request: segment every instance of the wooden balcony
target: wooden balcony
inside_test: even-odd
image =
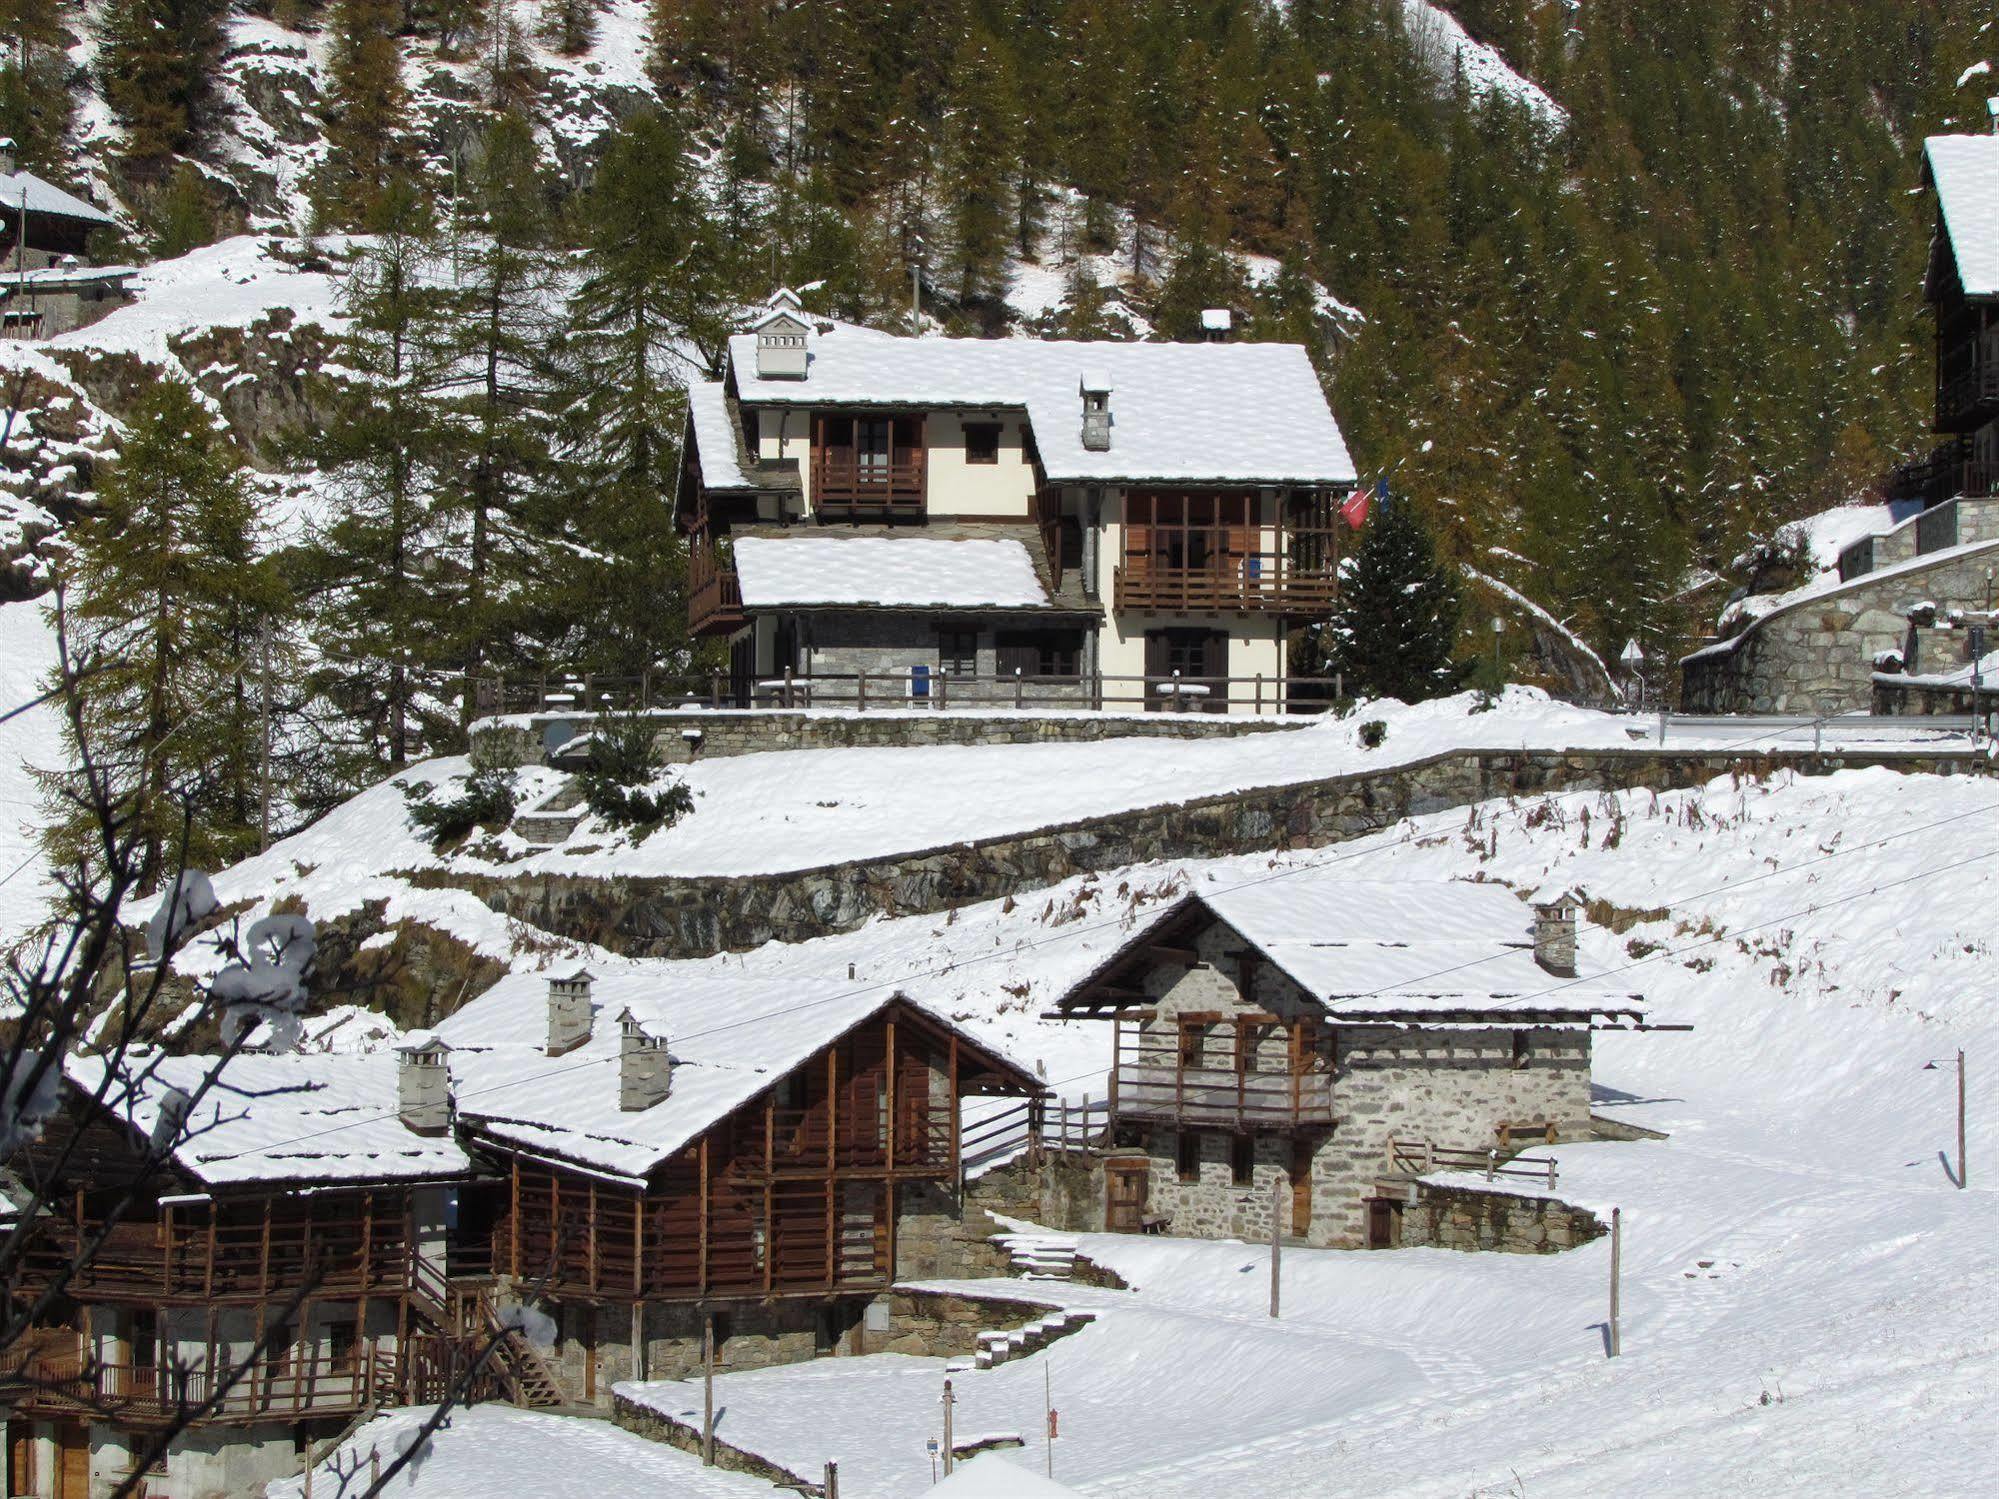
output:
[[[1953,431],[1975,428],[1999,412],[1999,359],[1973,359],[1950,373],[1939,369],[1936,404],[1936,422],[1939,430]]]
[[[0,1368],[0,1384],[19,1413],[46,1417],[89,1416],[136,1424],[165,1423],[199,1410],[201,1422],[246,1423],[350,1415],[374,1406],[400,1403],[406,1396],[394,1353],[359,1347],[346,1356],[276,1356],[251,1365],[232,1380],[236,1369],[181,1369],[88,1359],[80,1355],[37,1353]]]
[[[814,448],[811,455],[810,494],[813,512],[828,519],[921,520],[925,509],[927,465],[923,448],[900,448],[878,457],[847,448]]]
[[[1114,580],[1113,607],[1190,614],[1241,612],[1311,615],[1327,613],[1338,599],[1338,538],[1328,529],[1279,529],[1233,524],[1154,524],[1128,526]],[[1264,548],[1261,539],[1274,536],[1275,544]]]
[[[1316,1072],[1282,1072],[1213,1067],[1176,1067],[1125,1062],[1113,1071],[1113,1117],[1177,1125],[1251,1130],[1330,1126],[1334,1121],[1330,1073]]]
[[[687,607],[689,629],[697,636],[729,634],[742,627],[749,618],[743,610],[738,576],[733,567],[721,567],[691,586]]]

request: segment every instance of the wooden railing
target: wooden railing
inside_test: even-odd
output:
[[[1245,544],[1244,537],[1258,532],[1227,526],[1188,530],[1157,528],[1183,545],[1174,551],[1161,550],[1140,527],[1131,530],[1114,577],[1114,606],[1119,609],[1153,609],[1181,613],[1260,612],[1309,614],[1329,612],[1338,599],[1338,554],[1335,542],[1317,537],[1281,538],[1275,547],[1264,549]]]
[[[923,449],[897,449],[893,455],[880,461],[865,461],[852,448],[814,448],[810,468],[810,502],[815,513],[835,514],[876,513],[887,515],[920,517],[925,507],[926,466]]]
[[[1488,1181],[1499,1177],[1522,1178],[1544,1183],[1549,1192],[1556,1188],[1557,1164],[1554,1158],[1507,1154],[1496,1147],[1477,1149],[1440,1147],[1428,1141],[1391,1138],[1388,1148],[1388,1169],[1391,1174],[1417,1176],[1440,1172],[1482,1172]]]
[[[1180,1068],[1133,1063],[1121,1065],[1113,1072],[1113,1110],[1117,1117],[1242,1128],[1329,1125],[1333,1123],[1332,1080],[1330,1073],[1199,1067]]]
[[[1939,374],[1936,415],[1939,422],[1953,422],[1999,406],[1999,359],[1973,360],[1969,365],[1949,375]]]
[[[474,717],[504,714],[556,714],[582,723],[604,711],[671,711],[689,709],[837,709],[855,712],[968,709],[978,710],[1219,711],[1256,715],[1310,715],[1330,709],[1342,685],[1331,677],[1121,675],[1109,673],[948,675],[927,668],[920,676],[911,669],[869,673],[808,673],[785,671],[742,687],[719,670],[704,676],[645,673],[637,675],[561,674],[475,677],[462,686],[472,696]]]
[[[1021,1099],[983,1114],[963,1127],[959,1151],[964,1169],[971,1172],[1025,1155],[1035,1158],[1048,1151],[1076,1151],[1094,1148],[1108,1141],[1112,1120],[1109,1099],[1084,1095],[1080,1100],[1050,1099]]]
[[[234,1370],[185,1369],[90,1359],[77,1355],[36,1355],[1,1373],[17,1410],[43,1414],[89,1413],[137,1423],[171,1420],[196,1411],[202,1421],[254,1421],[348,1414],[402,1399],[394,1353],[357,1347],[346,1355],[279,1357],[258,1361],[221,1389]]]
[[[738,576],[733,567],[721,567],[710,576],[692,586],[688,595],[687,612],[689,628],[696,634],[727,633],[741,626],[745,621]]]

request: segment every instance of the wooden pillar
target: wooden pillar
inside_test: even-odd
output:
[[[953,1179],[957,1179],[961,1163],[961,1132],[959,1124],[959,1048],[957,1035],[954,1031],[949,1038],[948,1067],[948,1098],[949,1162]]]
[[[365,1290],[372,1282],[372,1232],[374,1220],[374,1194],[371,1189],[363,1194],[363,1205],[360,1276],[360,1285]],[[414,1259],[416,1247],[413,1237],[409,1242],[410,1258]]]
[[[259,1277],[258,1286],[260,1296],[270,1294],[270,1269],[269,1264],[271,1229],[271,1199],[267,1196],[262,1199],[262,1220]]]
[[[597,1184],[594,1177],[588,1180],[586,1192],[587,1234],[587,1257],[586,1284],[593,1295],[598,1290],[599,1278],[598,1206]]]
[[[511,1190],[512,1198],[509,1231],[509,1274],[516,1279],[520,1278],[520,1236],[522,1209],[520,1163],[518,1155],[511,1158]]]
[[[774,1117],[775,1093],[767,1091],[764,1114],[764,1291],[767,1296],[773,1288],[777,1242],[774,1215]]]
[[[705,1296],[709,1282],[709,1136],[705,1133],[701,1138],[699,1152],[699,1268],[698,1289]]]
[[[1118,1111],[1119,1070],[1120,1066],[1122,1029],[1124,1022],[1122,1018],[1113,1016],[1113,1059],[1108,1082],[1108,1097],[1110,1113],[1114,1121]]]
[[[642,1296],[644,1285],[643,1260],[644,1248],[644,1214],[646,1207],[646,1195],[642,1188],[634,1197],[634,1234],[633,1249],[634,1257],[631,1290],[635,1299]]]
[[[827,1270],[826,1282],[829,1290],[838,1282],[837,1233],[840,1183],[837,1146],[838,1098],[838,1043],[828,1047],[827,1056],[827,1160],[826,1167],[827,1201],[825,1232]]]

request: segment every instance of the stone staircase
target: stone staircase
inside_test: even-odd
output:
[[[1073,1334],[1096,1320],[1096,1313],[1085,1310],[1070,1309],[1059,1311],[1015,1329],[984,1331],[976,1337],[975,1367],[989,1369],[1039,1351],[1058,1339]]]
[[[574,781],[570,781],[531,808],[517,815],[511,829],[528,843],[541,847],[551,847],[562,844],[570,837],[589,813],[583,804],[583,793]]]
[[[1079,1243],[1074,1238],[1061,1235],[1026,1233],[1001,1233],[992,1238],[1007,1253],[1010,1274],[1031,1280],[1072,1281],[1074,1277]]]

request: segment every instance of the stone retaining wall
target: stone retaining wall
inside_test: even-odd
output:
[[[1982,540],[1974,549],[1957,551],[1931,564],[1909,567],[1885,577],[1868,574],[1826,595],[1771,613],[1745,629],[1730,648],[1694,654],[1682,661],[1682,706],[1693,713],[1810,713],[1866,710],[1870,704],[1876,656],[1905,648],[1908,607],[1924,599],[1945,607],[1983,607],[1987,569],[1999,561],[1999,540]]]
[[[1159,713],[1037,713],[1030,710],[947,711],[807,712],[772,708],[747,710],[695,710],[654,713],[659,725],[656,740],[663,762],[674,764],[755,753],[794,750],[1094,742],[1122,738],[1215,738],[1300,728],[1312,720]],[[537,714],[525,728],[515,719],[479,728],[475,738],[502,735],[543,755],[591,731],[594,720],[586,716]]]
[[[1110,814],[1076,823],[874,860],[747,877],[610,878],[550,875],[507,877],[414,873],[411,882],[469,889],[497,910],[554,932],[634,955],[680,958],[813,938],[857,928],[875,916],[932,912],[1047,887],[1074,875],[1153,861],[1334,844],[1379,830],[1400,819],[1495,798],[1582,790],[1679,789],[1734,772],[1757,779],[1786,768],[1809,774],[1874,765],[1929,773],[1989,772],[1984,761],[1967,751],[1845,750],[1817,755],[1808,750],[1711,751],[1636,747],[1574,751],[1458,751],[1386,769]]]
[[[1519,1253],[1554,1253],[1589,1242],[1605,1234],[1606,1226],[1592,1211],[1554,1199],[1422,1183],[1416,1185],[1416,1201],[1401,1208],[1400,1247],[1435,1247],[1467,1251],[1493,1251]]]

